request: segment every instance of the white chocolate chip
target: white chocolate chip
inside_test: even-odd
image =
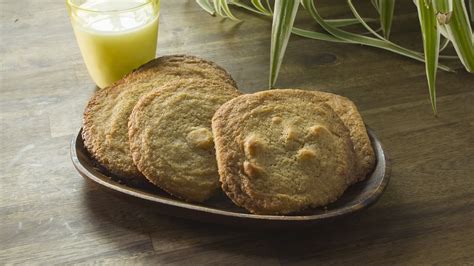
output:
[[[193,130],[188,133],[186,138],[188,142],[189,143],[193,146],[203,149],[209,149],[213,147],[213,138],[212,134],[209,129],[205,128],[198,128]]]
[[[262,143],[260,139],[254,135],[250,135],[245,139],[244,146],[244,151],[247,158],[251,158],[255,156],[258,149],[261,148],[262,148]]]
[[[254,163],[247,161],[246,160],[243,164],[243,169],[245,174],[250,177],[257,177],[261,175],[264,171],[261,167],[258,166]]]
[[[280,124],[282,122],[282,118],[278,116],[274,116],[272,119],[272,123],[276,124]]]
[[[310,160],[314,158],[316,158],[316,153],[313,149],[307,148],[301,148],[297,153],[297,159],[301,161],[305,161]]]

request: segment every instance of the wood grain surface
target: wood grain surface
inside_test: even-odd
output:
[[[457,61],[447,63],[459,69],[456,73],[438,72],[438,99],[439,117],[433,117],[429,102],[423,64],[383,51],[356,45],[336,44],[305,39],[293,36],[289,44],[277,86],[315,88],[347,96],[357,104],[366,122],[378,135],[392,159],[392,172],[390,184],[379,202],[365,212],[353,217],[301,231],[263,231],[211,225],[159,215],[151,210],[138,208],[88,185],[74,169],[69,158],[69,141],[80,127],[83,108],[95,88],[85,68],[68,19],[64,1],[54,0],[0,0],[0,170],[0,264],[50,264],[54,263],[115,264],[232,264],[236,265],[341,264],[473,264],[474,258],[474,76],[465,72]],[[184,53],[198,55],[215,61],[231,72],[243,92],[253,92],[266,88],[268,74],[270,21],[241,11],[234,12],[246,22],[237,23],[208,16],[191,0],[163,1],[158,54]],[[396,19],[392,32],[393,40],[421,50],[418,22],[412,1],[397,1]],[[336,18],[347,16],[350,12],[345,1],[319,0],[318,4],[324,16]],[[314,23],[303,14],[295,22],[299,27],[314,28]],[[365,16],[376,16],[366,1],[356,1]]]

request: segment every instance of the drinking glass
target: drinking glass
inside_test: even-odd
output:
[[[155,58],[157,44],[160,4],[160,0],[67,0],[67,6],[73,29],[84,61],[90,75],[99,88],[103,88],[108,86],[141,65]]]

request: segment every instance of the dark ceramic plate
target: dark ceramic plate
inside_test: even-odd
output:
[[[140,206],[151,207],[159,213],[208,222],[246,226],[273,227],[291,226],[296,227],[324,222],[355,213],[368,207],[377,201],[385,189],[389,181],[390,169],[389,161],[378,139],[370,128],[368,132],[375,152],[377,161],[375,169],[367,179],[349,187],[340,199],[324,208],[310,209],[296,214],[280,216],[274,215],[262,215],[250,214],[246,210],[236,206],[222,193],[202,204],[189,203],[173,197],[152,186],[148,187],[136,187],[120,183],[117,178],[100,168],[85,148],[80,132],[71,142],[71,156],[74,166],[84,178],[117,195]]]

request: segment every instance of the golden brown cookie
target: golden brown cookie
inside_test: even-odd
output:
[[[356,156],[356,169],[353,183],[363,180],[373,169],[375,165],[375,155],[363,120],[354,103],[346,97],[330,93],[318,91],[312,91],[320,96],[322,100],[332,107],[339,116],[345,125],[349,130],[354,149]]]
[[[225,70],[213,63],[193,56],[172,55],[158,58],[149,62],[126,76],[109,87],[100,90],[92,97],[87,106],[84,113],[82,136],[86,147],[93,157],[104,167],[112,173],[118,175],[127,181],[134,183],[146,182],[133,163],[128,142],[128,119],[133,108],[140,97],[152,89],[156,88],[169,81],[185,78],[191,78],[221,81],[234,87],[236,83]]]
[[[288,89],[284,90],[272,90],[239,96],[219,107],[212,120],[212,128],[215,141],[216,155],[222,188],[227,195],[238,205],[244,207],[253,213],[266,214],[284,214],[299,211],[309,207],[324,206],[336,200],[352,182],[355,156],[348,130],[333,109],[327,104],[321,101],[318,95],[307,91]]]
[[[212,81],[200,79],[193,79],[170,82],[143,96],[133,109],[129,122],[129,133],[130,147],[134,161],[141,173],[145,175],[148,180],[173,195],[186,200],[200,202],[209,198],[219,186],[219,178],[216,164],[213,137],[211,130],[211,119],[216,109],[222,104],[239,95],[239,91],[233,86],[223,82]]]

